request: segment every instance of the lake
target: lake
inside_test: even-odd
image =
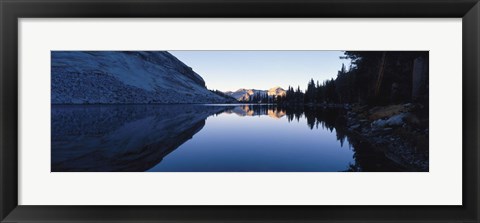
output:
[[[345,125],[343,109],[300,107],[280,107],[272,105],[242,105],[52,105],[51,152],[51,164],[52,172],[232,172],[324,172],[355,171],[378,172],[404,171],[381,152],[370,147],[367,143],[350,135]]]

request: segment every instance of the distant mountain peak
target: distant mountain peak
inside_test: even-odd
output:
[[[233,92],[232,91],[228,91],[224,92],[226,94],[242,102],[247,101],[251,98],[251,96],[258,94],[266,94],[269,96],[284,96],[286,95],[286,91],[282,88],[278,86],[276,86],[267,90],[249,89],[245,88],[241,88]]]
[[[284,96],[286,95],[286,91],[282,88],[278,86],[273,87],[268,90],[268,95],[271,96]]]

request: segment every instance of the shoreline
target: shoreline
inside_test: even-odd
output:
[[[373,107],[354,105],[346,114],[348,132],[371,145],[373,149],[383,152],[387,158],[404,167],[409,171],[416,171],[429,172],[429,166],[428,119],[423,118],[419,113],[424,112],[425,108],[421,108],[420,104],[403,104]]]

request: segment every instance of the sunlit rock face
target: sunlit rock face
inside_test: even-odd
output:
[[[286,91],[282,88],[277,86],[277,87],[270,88],[267,93],[268,93],[269,96],[286,96]]]
[[[254,95],[264,95],[266,94],[271,97],[276,96],[285,96],[286,92],[283,88],[279,87],[274,87],[267,90],[247,89],[242,88],[235,91],[231,91],[223,92],[226,94],[236,99],[241,102],[246,102],[250,100]]]
[[[66,106],[52,106],[52,172],[112,172],[116,171],[133,172],[145,171],[157,164],[167,155],[192,137],[202,129],[208,116],[219,113],[226,109],[226,107],[194,105],[161,105],[101,106],[64,105]]]
[[[51,104],[98,104],[155,103],[225,103],[229,100],[208,90],[202,77],[178,59],[166,51],[51,51]]]
[[[265,94],[265,91],[261,90],[251,89],[247,89],[241,88],[236,91],[232,92],[232,91],[223,92],[226,94],[242,102],[249,101],[251,97],[255,95],[256,94]]]

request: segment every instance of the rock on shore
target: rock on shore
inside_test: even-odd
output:
[[[356,105],[351,108],[347,115],[347,125],[349,131],[365,140],[375,148],[384,152],[387,157],[393,161],[411,171],[429,171],[429,152],[428,115],[428,109],[420,104],[411,104],[407,104],[373,107]]]

